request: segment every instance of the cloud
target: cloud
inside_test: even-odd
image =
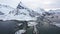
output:
[[[23,3],[27,6],[31,8],[37,8],[38,7],[46,9],[50,9],[55,8],[53,9],[58,8],[60,8],[60,0],[22,0]]]

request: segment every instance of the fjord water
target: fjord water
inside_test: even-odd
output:
[[[0,20],[0,34],[15,34],[16,31],[14,30],[17,29],[16,26],[19,21],[10,20],[6,21],[4,21]],[[42,25],[38,24],[37,31],[38,29],[38,34],[60,34],[60,27],[54,26],[56,25],[51,25],[51,24],[47,26],[49,27],[47,27],[44,25]],[[33,31],[33,27],[29,27],[31,28],[27,28],[27,30],[26,34],[34,34]],[[21,25],[20,27],[22,27]],[[20,34],[20,33],[19,32],[19,34]]]

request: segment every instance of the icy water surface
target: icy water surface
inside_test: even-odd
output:
[[[21,22],[15,20],[14,22],[14,20],[10,20],[9,22],[9,20],[5,21],[0,20],[0,34],[15,34],[15,32],[19,29],[15,26],[19,23]],[[38,23],[37,30],[38,30],[38,34],[60,34],[60,27],[54,26],[56,25],[51,25],[51,24],[47,26],[43,25],[39,25]],[[33,32],[33,27],[29,27],[29,29],[28,27],[26,31],[28,31],[24,34],[36,34],[34,33]],[[22,30],[23,27],[24,26],[20,26]],[[21,32],[17,33],[20,34],[20,33]]]

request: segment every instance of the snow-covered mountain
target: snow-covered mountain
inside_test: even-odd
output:
[[[40,16],[41,14],[45,12],[45,10],[40,8],[38,8],[35,10],[33,10],[24,5],[22,2],[20,2],[17,7],[18,8],[13,8],[7,5],[4,5],[0,4],[0,12],[4,13],[5,14],[1,16],[0,14],[0,18],[3,19],[7,20],[8,18],[8,20],[12,19],[15,20],[13,19],[22,20],[35,20],[36,18],[36,16]],[[53,13],[57,13],[58,14],[60,10],[49,10],[51,11],[47,11],[52,14]]]
[[[26,15],[30,15],[32,18],[32,14],[34,17],[35,15],[39,15],[39,13],[31,9],[30,9],[22,4],[21,2],[17,7],[16,10],[9,12],[10,13],[17,15],[22,15],[20,14]]]
[[[1,16],[0,14],[0,19],[7,20],[11,20],[11,19],[15,20],[13,19],[22,20],[35,20],[35,16],[41,15],[40,14],[36,12],[31,9],[28,8],[21,3],[16,7],[18,8],[15,9],[7,5],[1,5],[0,3],[0,11],[5,14]]]

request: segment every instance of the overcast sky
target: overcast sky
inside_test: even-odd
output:
[[[37,8],[38,7],[46,9],[53,9],[60,8],[60,0],[22,0],[23,3],[32,8]]]
[[[16,7],[20,1],[22,1],[23,4],[28,7],[34,9],[40,7],[40,8],[49,9],[53,9],[60,8],[60,0],[4,0],[0,0],[0,3],[7,4],[15,8],[16,8]]]

